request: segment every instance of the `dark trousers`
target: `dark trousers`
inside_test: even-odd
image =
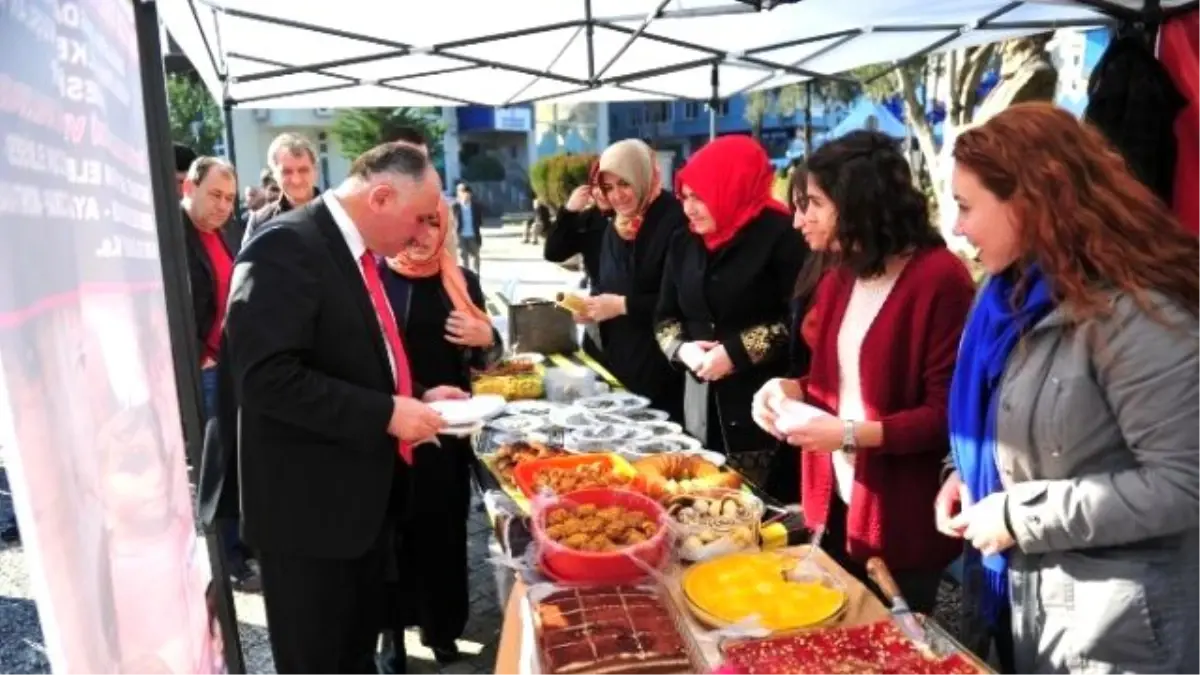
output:
[[[1002,609],[996,625],[992,630],[992,634],[1001,672],[1008,674],[1017,673],[1014,649],[1014,640],[1013,636],[1011,606],[1006,606]]]
[[[248,548],[242,541],[240,537],[238,517],[221,518],[218,525],[221,532],[221,540],[229,569],[233,576],[240,577],[246,573],[248,560],[253,557]],[[202,389],[204,410],[206,419],[210,419],[217,414],[217,400],[218,378],[216,365],[202,369]]]
[[[407,509],[397,535],[398,582],[392,587],[388,624],[396,640],[402,640],[406,626],[418,626],[422,643],[430,647],[450,647],[462,634],[469,616],[467,524],[470,500],[469,439],[440,437],[441,447],[427,444],[416,447]]]
[[[839,564],[865,585],[889,606],[890,601],[866,574],[865,561],[852,560],[847,553],[846,525],[848,513],[847,506],[835,493],[832,497],[821,547]],[[909,607],[915,612],[931,615],[936,604],[938,590],[942,577],[942,570],[889,570],[895,580]]]
[[[202,369],[202,390],[204,411],[206,419],[210,419],[217,414],[217,400],[218,378],[216,365]]]
[[[376,673],[375,654],[378,637],[386,619],[388,581],[396,578],[394,535],[395,522],[406,500],[408,469],[398,462],[385,521],[375,544],[361,557],[350,559],[322,559],[258,550],[259,563],[270,643],[277,673]]]
[[[384,577],[388,556],[378,547],[363,557],[349,560],[318,559],[261,551],[259,557],[270,643],[277,673],[376,673],[374,654],[384,609]]]
[[[458,244],[462,266],[471,270],[479,274],[481,266],[481,240],[477,237],[461,238]]]

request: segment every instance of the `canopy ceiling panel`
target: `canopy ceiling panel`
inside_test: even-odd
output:
[[[580,80],[586,80],[588,76],[588,50],[583,25],[577,25],[543,32],[488,41],[446,49],[448,53],[486,60],[499,61],[538,71],[547,71]]]
[[[701,60],[710,60],[720,55],[717,50],[676,45],[642,36],[632,40],[632,33],[637,31],[639,25],[630,23],[612,24],[614,29],[598,28],[594,31],[593,42],[595,54],[596,74],[603,79],[624,79],[631,74],[651,69],[691,64]]]
[[[406,91],[370,85],[359,85],[343,82],[326,88],[313,90],[302,90],[298,93],[274,97],[263,100],[246,102],[243,107],[252,108],[286,109],[293,108],[342,108],[395,107],[397,100],[402,100],[405,106],[452,106],[463,105],[461,100],[436,97],[413,91]]]
[[[706,100],[711,96],[712,65],[702,65],[679,71],[638,79],[627,86],[654,92],[660,92],[674,98]],[[720,65],[718,81],[720,94],[718,98],[727,98],[765,76],[771,76],[771,71],[757,67],[727,62]]]
[[[712,64],[717,63],[719,97],[842,73],[870,63],[897,63],[921,54],[991,42],[1058,28],[1095,26],[1133,17],[1144,5],[1138,0],[805,0],[762,11],[741,0],[441,0],[415,11],[412,3],[359,0],[157,0],[160,13],[171,34],[196,67],[207,87],[226,104],[259,107],[310,107],[429,105],[481,104],[500,105],[542,100],[585,101],[645,100],[669,97],[708,99],[713,95]],[[1196,0],[1161,0],[1165,10],[1196,6]]]

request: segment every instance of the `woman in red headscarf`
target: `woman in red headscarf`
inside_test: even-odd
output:
[[[751,419],[749,402],[761,385],[788,372],[789,305],[797,275],[808,251],[799,235],[791,228],[791,211],[771,196],[773,173],[766,153],[756,141],[746,136],[729,136],[712,141],[692,157],[678,175],[677,186],[692,235],[677,237],[668,253],[656,318],[657,341],[670,361],[686,368],[684,408],[686,427],[709,448],[727,453],[730,462],[759,483],[764,477],[777,442]]]

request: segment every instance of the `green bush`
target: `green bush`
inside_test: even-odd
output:
[[[481,153],[470,158],[466,163],[463,173],[464,179],[470,182],[489,182],[504,181],[506,174],[505,168],[501,161],[490,155]]]
[[[547,193],[547,185],[548,163],[545,158],[534,163],[530,169],[529,175],[530,189],[540,201],[545,201],[545,197]]]
[[[593,154],[560,154],[541,158],[530,168],[530,183],[535,196],[541,201],[552,207],[557,208],[565,204],[574,189],[586,183],[590,166],[598,157]]]

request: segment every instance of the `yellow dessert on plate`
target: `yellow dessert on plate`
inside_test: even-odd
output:
[[[818,625],[836,616],[845,604],[846,596],[843,590],[818,580],[795,581],[787,579],[785,573],[797,565],[797,558],[776,552],[731,554],[695,565],[685,572],[682,581],[684,594],[693,613],[707,623],[718,626],[738,623],[756,614],[763,627],[773,631],[791,630]]]

